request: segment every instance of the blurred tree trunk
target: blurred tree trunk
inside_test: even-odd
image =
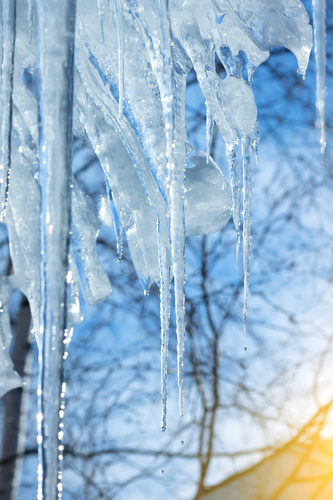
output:
[[[29,388],[27,382],[24,386],[10,391],[4,396],[5,409],[2,441],[0,477],[0,500],[16,500],[20,481],[20,475],[25,443],[25,427],[27,410],[26,406]],[[14,367],[21,377],[27,377],[27,368],[31,346],[29,340],[29,336],[31,317],[28,302],[24,296],[21,302],[15,330],[15,334],[12,355]]]

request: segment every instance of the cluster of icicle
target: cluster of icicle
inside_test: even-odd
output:
[[[38,471],[38,500],[61,497],[62,420],[64,391],[63,365],[74,322],[80,322],[79,288],[88,304],[105,299],[111,290],[109,281],[97,257],[95,245],[99,227],[103,224],[114,225],[119,251],[125,236],[136,271],[145,291],[155,282],[160,286],[162,390],[162,430],[166,428],[166,385],[170,306],[170,283],[174,281],[178,347],[178,373],[181,414],[183,410],[183,362],[185,327],[184,269],[185,236],[212,233],[222,228],[232,215],[237,234],[237,250],[243,233],[244,301],[244,321],[246,316],[251,246],[251,161],[258,144],[257,114],[251,84],[255,68],[269,57],[269,50],[282,45],[295,53],[300,73],[304,78],[312,43],[312,32],[307,14],[300,0],[8,0],[2,0],[2,35],[3,45],[1,82],[2,106],[0,184],[1,221],[7,225],[13,274],[1,277],[1,393],[20,384],[8,356],[9,328],[6,304],[12,290],[18,287],[29,300],[39,352]],[[97,211],[91,208],[91,200],[78,189],[70,167],[73,136],[89,139],[105,175],[106,188]],[[186,77],[193,68],[206,100],[207,114],[207,152],[194,151],[186,139],[185,99]],[[215,123],[223,137],[230,168],[230,186],[209,154]],[[216,71],[216,59],[220,60],[227,73],[223,80]],[[242,171],[242,217],[240,207],[240,181]]]

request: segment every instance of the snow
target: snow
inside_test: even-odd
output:
[[[57,490],[61,499],[61,485],[57,478],[59,440],[63,433],[59,417],[63,391],[63,364],[74,323],[80,321],[79,288],[89,304],[105,299],[112,289],[96,253],[96,240],[101,224],[114,225],[120,258],[125,237],[136,272],[146,294],[155,281],[160,288],[162,430],[166,430],[167,372],[171,285],[174,281],[178,347],[179,410],[183,414],[183,360],[185,344],[185,236],[213,233],[223,228],[232,214],[237,235],[236,254],[240,251],[241,231],[243,236],[244,300],[244,326],[246,321],[250,271],[251,239],[251,170],[253,150],[258,157],[257,111],[251,86],[256,67],[267,59],[272,48],[283,45],[296,55],[300,74],[304,77],[312,45],[312,30],[303,4],[298,0],[211,0],[160,0],[158,4],[151,0],[76,0],[23,0],[15,16],[16,1],[3,0],[2,104],[0,196],[2,219],[7,223],[14,274],[10,279],[1,278],[1,286],[20,287],[29,300],[40,356],[38,440],[39,448],[39,498],[53,498]],[[71,170],[72,134],[89,139],[105,175],[106,193],[100,198],[100,207],[93,207],[91,199],[79,190]],[[195,151],[187,144],[185,110],[186,77],[193,68],[206,101],[207,152]],[[318,74],[317,101],[324,146],[324,72],[325,68],[323,15],[316,19],[316,49]],[[210,155],[215,125],[224,138],[229,165],[231,187]],[[2,392],[20,383],[12,369],[8,356],[8,329],[6,325],[1,342],[4,371],[1,378]],[[227,72],[222,80],[216,69],[216,57]],[[324,2],[315,0],[315,12],[323,13]],[[243,194],[241,216],[240,188]],[[1,302],[4,311],[7,294]]]

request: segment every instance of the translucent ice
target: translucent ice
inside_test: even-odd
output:
[[[320,131],[320,141],[322,154],[325,154],[326,142],[325,116],[326,112],[325,108],[326,94],[326,0],[313,0],[314,43],[315,47],[316,73],[316,97],[317,119],[317,125]]]
[[[100,224],[97,217],[89,207],[89,198],[77,188],[76,184],[73,180],[72,197],[72,232],[71,239],[76,265],[79,272],[82,287],[85,298],[88,304],[92,304],[105,299],[111,293],[111,288],[109,280],[105,272],[98,259],[96,249],[96,239]]]
[[[13,84],[14,56],[16,32],[16,0],[3,0],[2,7],[2,49],[1,84],[2,114],[1,129],[1,152],[0,175],[0,217],[4,220],[8,197],[9,180],[11,169],[11,148],[12,126],[13,104]]]
[[[298,61],[299,71],[304,77],[312,45],[312,31],[307,13],[301,1],[299,0],[256,0],[255,2],[247,0],[228,0],[224,2],[223,0],[213,0],[219,16],[223,15],[230,16],[237,27],[253,41],[261,50],[266,51],[278,46],[284,46],[294,53]]]
[[[15,1],[2,0],[3,20],[1,172],[2,214],[8,196],[7,224],[14,273],[8,281],[25,293],[30,303],[42,367],[40,410],[45,402],[45,420],[52,430],[48,457],[45,461],[49,470],[56,469],[57,419],[53,415],[59,402],[62,360],[75,321],[80,321],[79,285],[88,304],[104,299],[112,289],[96,254],[96,240],[100,223],[88,197],[77,188],[70,166],[70,148],[72,136],[71,113],[73,104],[74,134],[87,137],[103,169],[107,195],[100,199],[104,223],[114,225],[120,253],[124,234],[139,279],[146,292],[154,281],[160,286],[162,429],[166,427],[166,385],[170,311],[170,285],[174,279],[177,330],[180,413],[183,407],[182,379],[185,338],[185,237],[197,234],[209,234],[223,228],[232,213],[237,234],[237,255],[243,233],[244,298],[244,320],[246,319],[251,247],[251,173],[252,149],[258,154],[257,112],[251,86],[256,67],[267,59],[272,48],[282,45],[292,51],[298,60],[299,71],[304,77],[312,43],[312,32],[305,9],[299,0],[133,0],[48,0],[22,0],[15,16]],[[207,152],[188,155],[185,112],[186,77],[193,68],[207,104]],[[317,46],[318,85],[317,100],[324,145],[324,111],[323,0],[314,0]],[[215,124],[223,137],[230,169],[231,189],[209,153]],[[40,455],[45,458],[43,422],[42,418],[39,425]],[[48,477],[48,487],[40,486],[39,498],[54,488],[54,478]],[[224,79],[215,71],[217,57],[225,69]],[[46,468],[39,476],[42,485],[47,473]],[[73,16],[76,3],[75,36]],[[50,337],[50,328],[58,333]]]
[[[206,162],[206,156],[203,152],[189,157],[194,166],[191,168],[186,169],[184,202],[185,206],[185,221],[186,235],[211,234],[223,228],[230,218],[232,206],[232,199],[230,187],[227,181],[211,157],[210,156],[208,165]]]
[[[11,290],[7,277],[1,275],[0,282],[0,397],[4,395],[7,392],[22,385],[22,379],[13,368],[13,364],[9,354],[9,349],[11,338],[11,331],[8,311],[6,303],[10,294]]]
[[[58,448],[62,434],[59,430],[60,421],[59,412],[63,390],[63,372],[64,342],[68,326],[68,282],[71,223],[71,203],[70,188],[71,182],[72,118],[74,59],[75,0],[50,0],[46,3],[41,0],[37,0],[38,57],[39,85],[38,93],[40,117],[39,160],[40,171],[39,182],[41,194],[40,225],[41,233],[41,299],[39,332],[40,338],[39,354],[38,401],[38,449],[39,470],[38,477],[38,500],[57,498],[59,461]]]

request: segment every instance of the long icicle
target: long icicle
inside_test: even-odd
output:
[[[161,395],[162,407],[161,428],[163,432],[166,430],[167,422],[167,360],[168,356],[169,334],[170,312],[170,255],[169,248],[164,244],[165,236],[163,237],[163,228],[159,219],[158,224],[159,250],[160,284],[160,310],[161,332]],[[166,227],[164,231],[168,231]]]
[[[326,104],[326,0],[312,0],[313,11],[314,41],[316,68],[316,100],[317,122],[316,124],[320,132],[321,155],[324,156],[326,147],[326,131],[325,126]]]
[[[239,194],[240,188],[239,171],[237,154],[238,144],[232,145],[227,145],[226,151],[229,164],[232,194],[233,204],[233,219],[235,228],[237,233],[236,252],[236,266],[238,269],[238,258],[240,246],[240,228],[241,224],[240,217],[240,205]]]
[[[213,140],[214,128],[214,121],[213,116],[210,109],[209,108],[207,100],[206,101],[206,159],[207,165],[209,162],[209,158],[211,150]],[[211,61],[211,65],[215,68],[215,51],[213,45],[210,48]]]
[[[123,257],[123,241],[124,235],[122,226],[115,205],[113,198],[112,191],[108,180],[106,177],[106,188],[109,205],[112,216],[115,234],[116,238],[116,242],[118,257],[118,262],[121,262]]]
[[[209,160],[211,149],[213,139],[214,125],[214,121],[211,113],[208,108],[208,105],[206,104],[207,109],[206,114],[206,161],[208,165],[209,161]]]
[[[249,287],[250,267],[249,269],[251,250],[251,209],[252,187],[251,175],[252,161],[252,137],[242,136],[241,144],[242,148],[243,166],[243,258],[244,280],[244,303],[243,312],[244,332],[246,332],[247,312],[247,306]]]
[[[183,365],[185,334],[185,296],[184,292],[185,272],[185,231],[184,222],[183,189],[185,162],[175,162],[175,124],[173,90],[174,81],[172,57],[171,42],[171,30],[168,7],[168,0],[160,0],[160,10],[161,24],[163,39],[163,59],[165,86],[165,94],[162,99],[166,131],[166,140],[167,144],[166,149],[167,165],[169,181],[168,198],[168,205],[170,225],[171,250],[172,268],[174,278],[175,292],[175,303],[177,338],[177,365],[179,396],[179,412],[182,417],[183,413]]]
[[[161,316],[161,385],[162,407],[162,431],[166,431],[167,413],[167,360],[169,336],[170,298],[170,254],[167,254],[167,250],[161,242],[160,233],[160,222],[159,224],[159,253],[161,277],[160,284],[160,290],[161,298],[160,302]],[[163,55],[165,83],[164,95],[162,95],[162,103],[165,123],[166,139],[167,142],[166,151],[168,175],[170,184],[171,168],[173,153],[172,149],[174,128],[173,119],[173,93],[169,91],[172,80],[171,59],[171,47],[167,48],[170,36],[169,27],[164,24],[168,22],[167,9],[167,0],[160,0],[160,11],[161,25],[163,36]],[[170,200],[168,199],[167,213],[168,223],[170,223]]]
[[[181,417],[183,414],[183,363],[185,344],[185,323],[186,319],[185,300],[185,225],[184,202],[183,196],[186,159],[187,154],[186,147],[185,99],[186,79],[186,75],[178,69],[174,73],[174,83],[177,91],[177,95],[183,95],[183,99],[178,100],[174,107],[174,121],[175,127],[178,132],[174,139],[173,147],[174,161],[174,166],[171,171],[170,190],[171,213],[170,222],[170,226],[172,258],[172,267],[174,279],[175,293],[175,307],[177,327],[177,351],[178,373],[179,397],[179,410]]]
[[[118,44],[118,58],[119,86],[119,118],[122,118],[123,114],[124,90],[124,68],[125,46],[125,29],[121,4],[121,0],[115,0],[116,24],[117,28]]]
[[[59,411],[64,392],[63,369],[64,339],[67,326],[68,300],[68,286],[66,281],[69,268],[68,255],[71,224],[71,197],[70,193],[71,171],[73,81],[74,28],[75,24],[75,0],[37,0],[37,9],[39,84],[40,146],[41,232],[41,302],[38,393],[39,406],[37,418],[38,424],[38,500],[55,500],[62,497],[62,488],[59,461],[63,455],[61,451],[63,432]]]
[[[1,153],[0,176],[0,215],[2,221],[5,217],[8,199],[9,181],[11,166],[11,149],[12,127],[13,103],[13,81],[14,61],[16,30],[16,0],[3,0],[2,9],[3,34],[2,39],[3,55],[2,59],[1,76],[2,115],[1,130]]]

